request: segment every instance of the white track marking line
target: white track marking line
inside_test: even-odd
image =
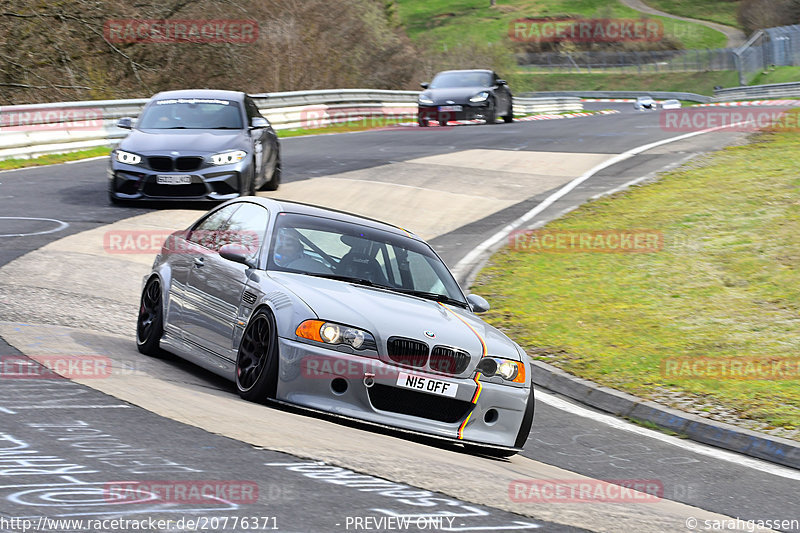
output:
[[[613,428],[651,438],[702,455],[744,466],[770,474],[794,480],[800,480],[800,471],[728,451],[672,436],[636,425],[611,415],[596,412],[537,389],[535,393],[536,400],[547,404],[560,410],[605,424]]]
[[[645,151],[667,144],[718,130],[743,125],[749,122],[742,122],[734,124],[692,132],[637,147],[614,156],[590,169],[585,173],[568,183],[560,189],[552,194],[532,209],[517,219],[508,224],[499,231],[478,245],[459,261],[452,270],[455,277],[460,280],[468,271],[470,265],[479,259],[482,255],[504,239],[515,229],[536,216],[558,200],[600,171]]]
[[[674,437],[637,426],[614,416],[600,414],[567,402],[547,393],[537,391],[536,397],[556,408],[603,423],[614,428],[635,433],[680,447],[699,454],[734,463],[767,473],[800,481],[800,472],[746,456]],[[468,266],[492,247],[504,239],[513,230],[533,218],[566,194],[601,170],[638,154],[656,147],[718,130],[747,124],[747,122],[733,124],[689,133],[637,147],[617,155],[594,167],[582,175],[568,183],[525,214],[507,225],[491,237],[480,244],[457,263],[453,271],[456,278],[460,278]]]

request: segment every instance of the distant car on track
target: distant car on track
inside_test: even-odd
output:
[[[634,104],[634,108],[638,110],[657,110],[657,104],[653,98],[649,96],[639,96]]]
[[[136,332],[138,349],[153,356],[163,348],[231,380],[244,400],[262,402],[269,399],[359,420],[459,442],[487,455],[508,456],[518,452],[525,443],[533,420],[534,405],[530,362],[522,348],[475,315],[490,308],[485,300],[475,295],[465,296],[441,259],[425,241],[398,227],[328,209],[258,197],[247,197],[224,203],[203,216],[187,230],[174,233],[166,241],[144,281]]]
[[[679,109],[683,106],[682,105],[680,101],[676,99],[668,99],[670,100],[665,100],[661,105],[662,109]]]
[[[116,125],[132,131],[111,153],[109,168],[109,197],[112,202],[127,200],[226,200],[240,196],[255,194],[255,190],[276,190],[280,184],[281,168],[279,144],[276,134],[267,119],[262,116],[252,98],[242,92],[209,90],[183,90],[158,93],[147,104],[135,124],[131,118],[122,118]]]
[[[502,117],[505,123],[513,122],[513,96],[505,80],[499,78],[497,74],[490,70],[452,70],[438,73],[430,83],[422,83],[423,91],[418,98],[418,124],[424,127],[433,119],[443,126],[448,121],[482,119],[488,124],[496,123],[496,117]]]

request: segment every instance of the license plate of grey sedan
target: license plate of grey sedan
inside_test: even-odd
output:
[[[156,180],[158,184],[163,185],[184,185],[191,184],[192,180],[190,175],[157,175]]]
[[[449,105],[445,106],[439,106],[438,109],[441,112],[459,112],[463,110],[463,107],[459,105]]]
[[[455,397],[458,389],[458,384],[447,381],[429,378],[418,375],[400,372],[396,384],[400,387],[421,391],[442,396]]]

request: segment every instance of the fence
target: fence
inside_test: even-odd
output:
[[[758,73],[763,72],[772,66],[787,66],[800,65],[800,25],[789,25],[761,30],[752,35],[748,41],[739,48],[615,52],[593,51],[566,53],[553,52],[517,54],[517,63],[530,71],[559,72],[623,72],[637,73],[723,71],[738,71],[740,85],[748,85]]]
[[[590,73],[594,71],[632,73],[716,71],[736,69],[736,60],[732,49],[678,50],[619,52],[592,51],[568,53],[553,52],[517,54],[517,62],[528,70],[551,72],[567,72]]]
[[[129,131],[116,127],[118,118],[138,116],[148,99],[132,99],[20,105],[0,107],[0,159],[15,157],[26,158],[45,154],[72,151],[101,146],[111,146],[127,135]],[[296,128],[318,128],[343,120],[354,120],[360,117],[406,118],[413,121],[416,117],[418,92],[357,89],[288,92],[253,95],[262,114],[268,118],[276,130]],[[580,110],[584,108],[578,98],[547,97],[531,99],[514,99],[514,110],[521,113]]]

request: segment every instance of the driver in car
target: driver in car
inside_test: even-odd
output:
[[[276,244],[273,259],[276,265],[286,268],[312,273],[330,273],[333,272],[320,261],[308,256],[304,251],[301,241],[295,236],[284,232],[280,234]]]

